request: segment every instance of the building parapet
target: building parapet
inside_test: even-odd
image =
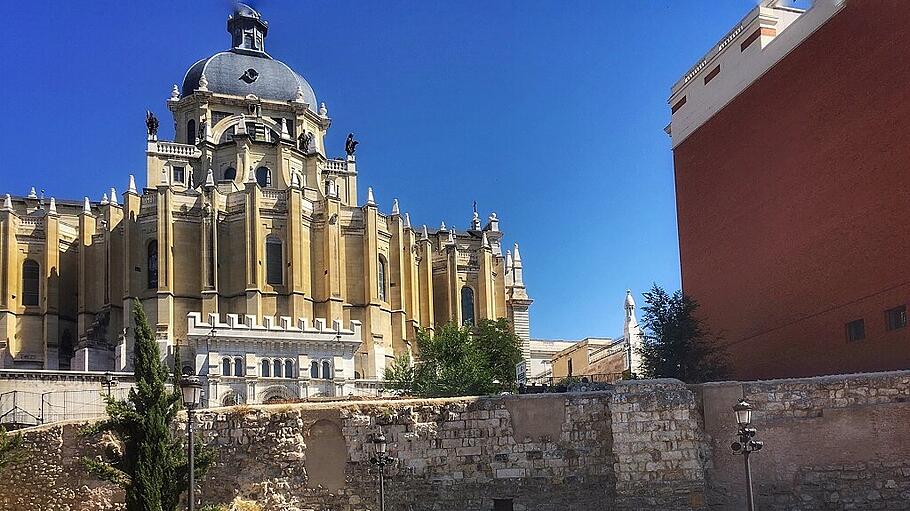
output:
[[[153,154],[186,158],[197,158],[201,157],[201,152],[196,146],[187,144],[182,144],[174,142],[162,141],[149,141],[147,151],[149,154]]]
[[[198,312],[192,312],[187,315],[188,321],[187,336],[192,337],[262,337],[265,333],[270,340],[331,341],[358,344],[362,343],[362,323],[357,320],[350,320],[350,328],[345,329],[341,320],[333,320],[330,326],[324,318],[316,318],[311,325],[308,318],[299,318],[295,321],[290,317],[285,316],[275,317],[263,316],[261,324],[255,315],[245,315],[241,318],[239,314],[226,314],[224,323],[218,313],[209,313],[207,322],[203,321],[202,314]]]

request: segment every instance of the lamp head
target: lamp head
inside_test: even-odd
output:
[[[202,386],[198,376],[189,375],[182,378],[180,382],[180,386],[182,394],[183,404],[188,409],[193,409],[201,403]]]
[[[386,454],[388,445],[387,440],[383,432],[380,430],[378,434],[374,437],[372,441],[375,449],[378,454]]]
[[[745,427],[751,423],[752,407],[744,398],[737,403],[733,408],[737,424],[741,427]]]

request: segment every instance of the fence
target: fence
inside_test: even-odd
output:
[[[587,390],[597,390],[611,385],[623,379],[623,373],[604,373],[602,374],[577,375],[562,377],[555,377],[549,376],[530,378],[523,384],[519,386],[519,393],[523,394],[546,393],[554,393]]]
[[[7,429],[15,429],[43,424],[55,421],[101,417],[105,415],[105,397],[108,393],[106,390],[76,390],[72,391],[36,392],[16,390],[0,394],[0,425]],[[110,394],[113,398],[124,399],[129,392],[129,388],[112,388]]]

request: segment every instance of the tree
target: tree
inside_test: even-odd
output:
[[[676,378],[688,383],[695,383],[723,379],[728,373],[726,348],[719,337],[713,336],[707,327],[697,316],[698,305],[695,300],[679,291],[669,294],[655,283],[648,292],[644,293],[645,303],[642,320],[645,330],[641,355],[644,376],[648,378]]]
[[[513,332],[507,319],[494,320],[482,320],[475,329],[461,327],[452,323],[440,326],[433,334],[426,330],[418,330],[416,341],[419,355],[414,364],[406,355],[396,359],[384,373],[387,387],[407,394],[424,397],[445,397],[493,394],[508,390],[514,390],[516,380],[515,367],[521,361],[520,340]]]
[[[121,485],[126,491],[127,511],[176,511],[181,493],[188,488],[188,465],[183,442],[175,436],[173,427],[177,413],[181,406],[180,388],[175,385],[169,390],[166,386],[169,376],[168,367],[160,360],[159,349],[140,303],[135,299],[132,312],[135,325],[135,358],[134,362],[136,386],[130,390],[127,400],[107,399],[107,418],[87,427],[84,433],[112,432],[120,442],[121,448],[112,461],[103,461],[87,458],[83,461],[90,472],[101,478]],[[214,452],[202,448],[199,442],[195,464],[197,478],[201,477],[214,459]]]

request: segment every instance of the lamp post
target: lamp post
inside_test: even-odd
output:
[[[110,398],[111,396],[111,388],[118,385],[118,381],[114,378],[110,372],[105,372],[101,383],[107,390],[107,397]]]
[[[744,398],[732,407],[738,427],[737,440],[731,444],[731,448],[735,454],[741,454],[744,458],[744,462],[746,481],[746,499],[748,511],[755,511],[752,487],[752,482],[750,462],[749,458],[751,453],[761,450],[763,446],[763,442],[753,439],[757,432],[755,428],[750,427],[751,423],[752,407]]]
[[[188,507],[189,511],[194,511],[194,437],[193,432],[194,412],[201,400],[202,386],[198,376],[186,376],[180,381],[183,403],[187,410],[188,462],[189,466],[188,479]]]
[[[397,460],[387,454],[388,442],[380,427],[378,434],[373,437],[372,441],[374,448],[374,455],[370,460],[371,464],[378,466],[379,470],[380,511],[385,511],[384,492],[384,468]]]

